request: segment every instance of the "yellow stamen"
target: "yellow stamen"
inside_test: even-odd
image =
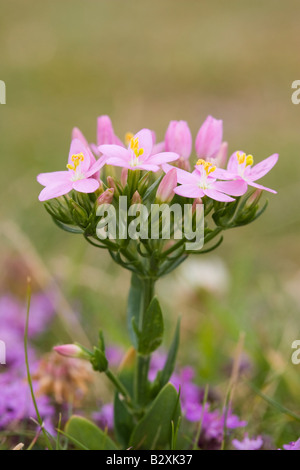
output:
[[[252,155],[247,155],[247,157],[245,153],[243,153],[237,152],[237,159],[239,164],[244,164],[245,162],[245,166],[249,166],[253,165],[254,160]]]
[[[68,169],[73,170],[75,171],[79,165],[80,163],[84,161],[84,156],[82,152],[81,153],[72,155],[71,159],[74,163],[74,165],[68,164],[66,165]]]
[[[248,155],[246,158],[246,166],[250,166],[253,165],[254,160],[252,155]]]
[[[216,166],[213,166],[212,163],[206,161],[202,159],[199,159],[196,164],[197,165],[203,165],[204,169],[206,172],[207,176],[216,170]]]
[[[137,158],[143,154],[144,153],[144,149],[140,148],[139,150],[139,145],[138,138],[136,138],[132,137],[130,141],[130,148],[132,149],[135,154],[136,158]]]
[[[246,158],[246,154],[244,153],[241,154],[240,152],[237,152],[237,156],[238,162],[239,164],[243,164],[244,163]]]
[[[131,140],[134,136],[134,134],[130,132],[127,132],[125,135],[125,144],[128,146],[130,144]]]

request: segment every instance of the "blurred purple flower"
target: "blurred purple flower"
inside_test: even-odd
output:
[[[241,442],[236,439],[235,438],[232,442],[233,446],[238,450],[260,450],[263,444],[263,440],[261,436],[259,436],[255,438],[249,439],[248,435],[246,432],[244,438]]]
[[[36,413],[33,405],[29,387],[27,383],[24,379],[19,379],[13,378],[11,373],[2,373],[0,376],[0,386],[1,390],[0,397],[0,429],[11,428],[18,424],[22,420],[32,418],[37,419]],[[36,396],[37,403],[41,417],[45,421],[46,429],[50,432],[52,432],[52,424],[50,424],[54,414],[54,409],[50,404],[48,397],[44,396]]]
[[[103,405],[100,411],[93,413],[93,418],[98,425],[103,429],[107,428],[108,430],[112,430],[114,426],[114,412],[113,405],[112,403],[108,403]]]
[[[283,449],[286,450],[300,450],[300,437],[298,440],[294,442],[290,442],[289,444],[283,445]]]

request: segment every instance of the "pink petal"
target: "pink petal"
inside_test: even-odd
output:
[[[188,159],[191,153],[192,147],[192,137],[191,132],[188,125],[186,121],[171,121],[166,132],[165,139],[165,150],[174,152],[178,154],[185,159]]]
[[[108,115],[103,115],[98,117],[97,124],[97,142],[98,146],[106,144],[112,144],[119,145],[123,147],[124,147],[123,143],[118,138],[115,134],[114,131],[111,121],[111,120]]]
[[[74,127],[72,131],[72,140],[76,140],[74,139],[80,140],[85,147],[88,147],[89,145],[86,139],[83,134],[78,127]]]
[[[229,159],[227,167],[228,172],[232,173],[233,174],[238,174],[238,171],[239,165],[237,157],[237,153],[243,154],[245,152],[241,151],[237,151],[233,153]]]
[[[84,155],[84,159],[80,164],[80,168],[83,173],[85,173],[89,168],[91,164],[91,163],[95,161],[95,159],[89,148],[84,145],[79,139],[73,139],[71,143],[69,154],[68,162],[69,164],[73,164],[72,159],[72,155],[75,155],[81,153]]]
[[[92,178],[87,178],[85,179],[78,180],[74,182],[73,183],[73,189],[74,189],[79,192],[87,193],[91,193],[97,190],[99,186],[100,182]]]
[[[249,172],[248,177],[250,180],[254,181],[266,175],[274,166],[277,163],[278,159],[278,154],[274,154],[257,164],[252,167]]]
[[[163,140],[162,142],[156,143],[153,145],[152,152],[153,156],[154,155],[158,153],[160,153],[164,151],[165,151],[165,143]]]
[[[86,173],[86,177],[88,177],[93,175],[96,173],[105,165],[106,161],[106,157],[100,157],[91,167]]]
[[[160,165],[164,163],[171,162],[177,160],[179,157],[179,155],[173,152],[162,152],[151,156],[147,158],[147,163],[155,164]]]
[[[217,179],[228,180],[232,180],[237,177],[237,174],[235,173],[231,173],[228,171],[224,169],[219,168],[215,168],[217,169],[212,173]]]
[[[138,147],[143,149],[144,151],[142,156],[144,160],[152,153],[153,142],[153,138],[152,133],[149,129],[142,129],[136,134],[135,134],[134,138],[138,138]]]
[[[60,183],[53,185],[46,186],[41,192],[39,196],[39,200],[41,201],[45,201],[51,199],[59,197],[68,193],[72,190],[72,183],[73,182],[69,181],[68,182]]]
[[[145,163],[140,163],[142,164],[138,166],[137,169],[139,169],[143,170],[156,172],[160,170],[160,167],[156,165]],[[129,167],[132,169],[135,169],[131,167]]]
[[[212,189],[206,189],[202,191],[206,194],[206,195],[212,199],[223,202],[229,202],[234,201],[234,199],[216,190]]]
[[[272,193],[277,194],[277,191],[274,190],[261,185],[253,182],[254,181],[247,181],[249,185],[250,186],[260,189],[265,190]]]
[[[212,117],[213,116],[208,116],[200,128],[197,135],[195,143],[196,152],[199,158],[206,159],[214,158],[219,151],[222,142],[223,132],[223,124],[222,120],[218,120]]]
[[[213,189],[220,191],[233,196],[240,196],[246,193],[247,189],[247,183],[243,180],[237,180],[233,181],[218,181],[214,183],[213,184]]]
[[[130,152],[126,149],[120,146],[116,145],[100,145],[98,148],[99,151],[109,159],[115,158],[117,159],[121,159],[124,161],[129,161],[130,159]],[[107,163],[109,163],[107,159]]]
[[[54,185],[64,181],[70,181],[70,175],[69,171],[58,171],[56,172],[42,173],[37,176],[37,181],[41,184],[45,186],[50,185]]]
[[[196,185],[194,184],[184,184],[180,186],[175,188],[174,191],[177,194],[186,197],[195,198],[199,197],[203,197],[204,193],[204,191]]]

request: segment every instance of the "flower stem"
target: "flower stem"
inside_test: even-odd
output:
[[[135,394],[135,399],[138,405],[142,406],[146,404],[147,400],[148,392],[148,375],[151,355],[143,355],[138,353],[137,356],[135,376],[135,388],[134,386]],[[155,279],[151,278],[144,278],[143,281],[143,302],[141,302],[141,308],[139,316],[139,323],[138,327],[141,332],[143,325],[144,314],[148,308],[154,295],[154,291]]]

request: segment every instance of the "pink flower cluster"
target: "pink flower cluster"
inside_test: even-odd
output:
[[[195,150],[198,160],[191,173],[190,168],[190,158],[193,146],[192,134],[186,121],[171,121],[167,129],[163,142],[156,143],[156,137],[154,132],[148,129],[142,129],[134,135],[129,133],[125,137],[126,145],[116,136],[110,118],[106,116],[100,116],[98,120],[97,133],[97,144],[88,144],[86,139],[78,128],[73,129],[70,151],[66,170],[39,174],[37,179],[44,187],[39,196],[40,201],[44,201],[67,194],[72,190],[85,193],[94,193],[100,186],[101,182],[99,173],[104,165],[109,165],[123,168],[123,176],[129,170],[141,170],[154,172],[163,171],[167,174],[163,179],[159,188],[159,200],[162,202],[171,200],[175,193],[181,196],[196,199],[206,196],[217,201],[229,202],[246,193],[248,186],[275,193],[275,191],[256,182],[270,171],[278,159],[278,154],[274,154],[254,166],[254,158],[241,151],[237,151],[232,154],[225,170],[228,148],[227,142],[223,142],[223,123],[209,115],[198,131],[195,141]]]

